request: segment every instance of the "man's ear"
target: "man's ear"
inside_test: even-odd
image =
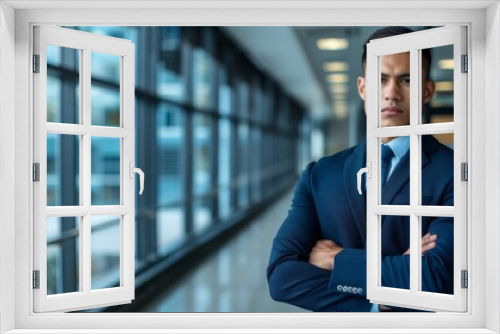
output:
[[[364,77],[359,76],[357,79],[357,83],[358,93],[361,99],[364,101],[366,100],[366,81]]]
[[[431,80],[427,80],[424,87],[423,96],[423,103],[429,103],[432,99],[433,98],[435,93],[436,87],[435,81]]]

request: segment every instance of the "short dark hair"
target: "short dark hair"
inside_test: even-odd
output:
[[[388,37],[414,32],[414,31],[408,28],[400,26],[392,26],[379,29],[370,35],[363,45],[362,64],[363,70],[366,64],[367,48],[367,44],[372,40],[380,38]],[[427,79],[430,79],[430,69],[432,61],[432,57],[430,49],[422,49],[422,53],[423,65],[424,66]]]

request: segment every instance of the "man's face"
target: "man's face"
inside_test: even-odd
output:
[[[389,55],[381,57],[381,127],[410,125],[410,53],[404,53]],[[422,92],[422,103],[426,103],[430,101],[434,93],[435,87],[434,81],[427,80],[423,69]],[[358,91],[361,97],[365,102],[365,114],[367,109],[366,102],[366,74],[364,78],[358,78]]]

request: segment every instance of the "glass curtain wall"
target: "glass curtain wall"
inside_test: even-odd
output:
[[[136,195],[136,269],[138,273],[144,272],[191,244],[212,229],[217,230],[234,223],[254,207],[293,185],[307,154],[309,121],[302,108],[282,92],[274,82],[255,67],[249,60],[217,27],[115,27],[96,26],[69,28],[131,40],[136,46],[136,163],[147,175],[143,196]],[[78,103],[78,73],[79,55],[60,48],[48,49],[48,116],[63,122],[69,122],[79,115],[67,115],[61,112]],[[48,259],[49,271],[53,273],[52,294],[75,289],[78,284],[77,262],[78,226],[72,219],[54,225],[48,243],[53,258]],[[119,62],[105,55],[92,57],[92,104],[104,109],[100,114],[104,118],[94,121],[112,124],[119,122]],[[116,171],[116,144],[104,142],[91,146],[97,158],[92,160],[92,169],[105,183],[93,185],[95,200],[107,204],[119,182],[119,178],[108,176]],[[113,262],[116,256],[105,247],[96,245],[91,251],[101,287],[111,287],[117,284]],[[78,149],[78,144],[57,138],[48,138],[48,165],[55,171],[62,170],[67,161],[60,158],[65,149]],[[105,238],[115,234],[116,217],[109,217],[92,225],[92,232]],[[64,186],[78,175],[65,175],[67,182],[57,182],[52,182],[48,199],[55,202],[62,196]]]

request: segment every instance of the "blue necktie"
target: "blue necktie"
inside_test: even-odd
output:
[[[382,149],[381,156],[381,185],[382,191],[384,187],[389,173],[391,161],[394,156],[394,154],[390,146],[383,144],[381,148]]]

